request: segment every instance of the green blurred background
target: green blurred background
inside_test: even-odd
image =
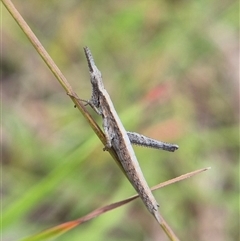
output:
[[[239,239],[239,192],[239,134],[238,31],[238,1],[188,1],[73,1],[23,1],[15,0],[15,5],[66,77],[80,98],[89,100],[91,93],[88,69],[82,47],[90,47],[98,67],[102,72],[104,83],[127,130],[135,131],[159,140],[175,143],[181,147],[174,153],[138,147],[134,148],[145,177],[151,186],[199,168],[211,166],[211,170],[189,179],[153,192],[160,205],[160,212],[181,240],[220,241],[234,241]],[[2,201],[3,241],[15,240],[82,216],[97,208],[133,195],[135,191],[108,153],[102,151],[103,146],[54,77],[6,9],[2,5],[2,121]],[[139,199],[129,204],[99,217],[61,236],[56,240],[164,240],[169,240]],[[90,110],[95,119],[101,124],[101,119]]]

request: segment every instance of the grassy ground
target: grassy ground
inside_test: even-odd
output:
[[[161,140],[178,144],[180,148],[176,153],[165,153],[161,151],[136,147],[135,151],[144,174],[150,186],[199,168],[211,166],[211,170],[180,183],[158,190],[154,194],[160,205],[160,211],[181,240],[201,240],[233,241],[238,239],[239,225],[239,195],[238,191],[239,179],[239,130],[238,118],[239,114],[238,51],[238,4],[234,1],[152,1],[32,1],[24,2],[16,0],[15,5],[69,81],[74,89],[82,99],[89,99],[91,94],[87,64],[82,50],[83,46],[89,46],[102,73],[105,85],[126,128]],[[15,22],[2,5],[2,142],[2,229],[3,241],[15,240],[61,223],[81,217],[96,208],[125,198],[135,193],[131,186],[107,152],[102,151],[103,146],[69,99]],[[130,204],[93,220],[58,238],[57,240],[168,240],[141,202],[137,200]],[[101,121],[99,117],[92,113],[100,125]]]

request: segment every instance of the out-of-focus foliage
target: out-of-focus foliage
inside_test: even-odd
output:
[[[174,153],[136,147],[135,150],[144,174],[150,186],[198,168],[212,166],[211,170],[193,178],[160,190],[153,193],[160,204],[160,211],[181,240],[206,240],[231,241],[238,240],[239,224],[238,197],[239,171],[238,163],[239,155],[238,110],[239,104],[238,63],[238,3],[234,1],[201,0],[197,1],[60,1],[21,1],[15,0],[14,4],[82,99],[90,99],[91,91],[87,65],[82,49],[85,45],[89,46],[102,73],[105,85],[126,128],[160,140],[177,143],[181,148]],[[2,126],[1,144],[2,148],[2,200],[3,240],[15,240],[69,220],[73,220],[86,214],[96,208],[125,198],[134,193],[133,189],[107,152],[103,152],[100,142],[59,85],[6,9],[2,7]],[[59,240],[168,240],[139,199],[129,205],[102,216],[62,236]],[[101,125],[100,118],[94,114]]]

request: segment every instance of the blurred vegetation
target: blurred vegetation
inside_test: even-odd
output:
[[[89,46],[102,73],[105,85],[127,130],[138,132],[157,139],[178,144],[181,148],[174,153],[136,147],[136,154],[145,176],[150,186],[199,168],[211,166],[212,169],[193,178],[157,191],[153,193],[160,204],[160,211],[181,240],[206,240],[231,241],[238,240],[239,230],[239,195],[238,191],[239,179],[239,139],[238,26],[238,3],[234,1],[201,0],[197,1],[67,1],[23,1],[15,0],[14,4],[82,99],[89,99],[91,94],[87,64],[82,50],[83,46]],[[107,152],[103,152],[101,143],[76,109],[15,22],[3,6],[2,8],[2,136],[1,140],[2,152],[2,236],[5,241],[16,240],[69,220],[73,220],[86,214],[96,208],[125,198],[135,193],[130,184]],[[93,220],[62,236],[57,240],[168,240],[153,218],[147,211],[142,202],[138,200]],[[100,118],[92,112],[100,124]]]

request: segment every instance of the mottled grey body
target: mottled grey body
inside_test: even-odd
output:
[[[90,51],[88,47],[84,48],[85,53],[88,63],[89,68],[92,87],[92,96],[88,103],[98,114],[102,116],[103,120],[103,126],[107,142],[105,148],[108,149],[112,147],[114,149],[129,180],[141,198],[147,208],[153,215],[159,223],[160,219],[158,211],[158,204],[153,195],[145,179],[141,170],[133,149],[131,143],[149,147],[158,148],[170,151],[178,150],[178,146],[161,142],[148,138],[137,133],[126,132],[125,128],[120,120],[111,100],[109,95],[104,87],[101,75],[101,73],[96,66]]]

